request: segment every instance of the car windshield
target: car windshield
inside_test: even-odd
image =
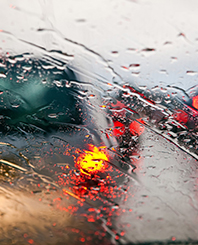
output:
[[[103,0],[31,1],[0,1],[0,136],[0,244],[50,244],[54,245],[71,244],[105,244],[198,244],[198,148],[197,144],[198,136],[198,72],[196,58],[198,50],[197,13],[198,2],[194,0],[159,0]]]

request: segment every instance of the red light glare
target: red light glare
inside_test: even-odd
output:
[[[140,136],[144,131],[144,126],[142,125],[138,122],[137,121],[133,121],[130,125],[130,127],[129,128],[132,135],[136,135]],[[141,121],[141,119],[138,120]]]
[[[80,154],[80,155],[77,160],[76,165],[82,173],[88,175],[95,174],[99,172],[104,172],[108,165],[107,165],[106,161],[108,161],[108,157],[104,150],[107,147],[98,147],[91,145],[89,145],[90,150],[85,150],[84,153]]]
[[[198,109],[198,95],[192,98],[192,104],[194,108]]]
[[[114,125],[113,134],[117,137],[118,137],[124,134],[125,132],[125,125],[122,123],[118,121],[114,121]]]
[[[179,122],[182,123],[182,121],[185,125],[188,121],[188,114],[185,112],[181,110],[177,110],[173,115],[174,119]]]

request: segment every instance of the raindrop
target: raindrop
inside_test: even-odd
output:
[[[197,74],[198,72],[196,71],[189,70],[185,72],[187,73],[186,74],[193,76]]]
[[[25,71],[31,71],[32,67],[31,65],[26,65],[22,67]]]
[[[61,81],[54,81],[53,83],[58,87],[63,87],[63,85]]]
[[[141,50],[144,52],[152,52],[157,50],[153,48],[152,48],[146,48]]]
[[[130,68],[135,68],[140,67],[140,64],[136,64],[138,63],[134,64],[130,64],[129,67]]]
[[[6,75],[2,73],[0,73],[0,78],[6,78]]]
[[[49,114],[48,117],[51,118],[57,118],[59,116],[56,114]]]

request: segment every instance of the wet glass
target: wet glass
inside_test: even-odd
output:
[[[48,1],[40,0],[30,2],[15,0],[0,2],[0,139],[0,244],[110,244],[197,244],[198,238],[198,154],[197,139],[198,92],[197,79],[198,71],[196,61],[198,47],[197,14],[198,1],[133,0],[95,1],[86,0]]]

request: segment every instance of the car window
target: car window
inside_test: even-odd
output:
[[[18,1],[0,2],[0,133],[1,137],[0,146],[0,238],[1,244],[126,244],[196,244],[198,240],[198,196],[197,161],[198,157],[197,138],[198,93],[196,60],[198,37],[196,21],[198,17],[196,11],[197,1],[116,0],[48,1],[37,0],[32,2]]]

